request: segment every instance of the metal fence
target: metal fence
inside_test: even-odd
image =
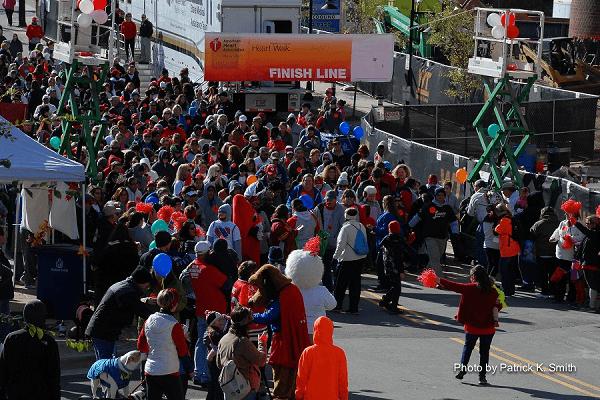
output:
[[[473,123],[484,104],[456,104],[454,105],[417,105],[384,107],[384,121],[376,121],[376,109],[369,115],[369,121],[378,129],[396,136],[467,157],[479,158],[483,150]],[[525,118],[530,129],[536,133],[532,142],[535,147],[545,152],[549,142],[564,142],[569,141],[573,143],[571,154],[573,160],[590,159],[594,158],[594,146],[596,107],[597,99],[593,97],[523,103]],[[497,122],[493,113],[488,113],[484,121],[484,126]],[[522,140],[522,135],[513,135],[510,144],[518,144]]]

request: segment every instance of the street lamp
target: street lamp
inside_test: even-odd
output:
[[[408,56],[408,65],[406,78],[407,88],[407,93],[404,119],[405,127],[408,127],[410,123],[409,120],[409,112],[407,107],[410,103],[410,96],[412,93],[413,78],[412,69],[413,41],[413,32],[415,12],[415,3],[419,4],[424,0],[411,0],[410,20],[409,31]]]

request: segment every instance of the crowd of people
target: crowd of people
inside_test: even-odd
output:
[[[542,193],[520,190],[511,182],[506,183],[499,194],[488,190],[484,181],[476,181],[474,194],[460,204],[450,181],[439,182],[434,173],[422,184],[403,162],[394,166],[385,141],[372,148],[362,144],[352,154],[341,148],[347,137],[337,134],[345,116],[344,104],[329,88],[317,113],[307,101],[298,114],[290,113],[283,122],[261,113],[250,116],[235,107],[228,92],[213,86],[203,91],[192,84],[185,67],[173,78],[166,69],[144,89],[133,61],[125,65],[115,58],[98,97],[103,121],[91,129],[94,137],[101,135],[102,148],[96,156],[97,175],[80,200],[77,211],[80,234],[94,250],[90,264],[95,311],[86,331],[92,341],[97,359],[116,357],[116,343],[123,329],[139,318],[139,349],[150,354],[144,370],[147,378],[148,398],[183,399],[189,378],[209,390],[207,399],[223,399],[217,376],[228,360],[233,359],[257,396],[267,357],[267,342],[279,346],[286,302],[256,306],[250,301],[258,289],[251,279],[267,263],[285,275],[289,256],[317,242],[324,269],[319,279],[332,297],[325,308],[358,316],[362,273],[367,268],[377,273],[378,284],[373,290],[384,294],[379,305],[392,314],[403,313],[398,304],[405,272],[431,267],[441,279],[447,243],[451,239],[456,260],[465,258],[457,233],[473,218],[475,226],[477,261],[487,273],[476,271],[473,279],[488,290],[487,277],[500,275],[505,296],[513,296],[519,279],[524,290],[542,289],[538,296],[560,302],[566,297],[575,308],[595,311],[599,282],[597,240],[600,218],[589,216],[584,226],[579,220],[579,209],[569,202],[564,208],[567,217],[561,223],[552,207],[544,207]],[[52,60],[52,41],[45,46],[32,37],[28,54],[12,42],[0,50],[1,102],[29,103],[29,119],[20,125],[26,134],[47,146],[63,132],[56,115],[65,80],[63,65]],[[309,362],[319,351],[314,349],[285,362],[286,369],[277,369],[280,383],[297,374],[297,386],[275,385],[275,398],[325,398],[313,395]],[[333,327],[326,318],[314,321],[314,344],[330,346]],[[25,249],[23,271],[18,271],[18,282],[29,286],[35,283],[35,261]],[[72,144],[76,159],[86,165],[91,158],[83,140]],[[91,104],[91,89],[80,83],[74,92],[83,108]],[[14,215],[14,192],[5,186],[1,203]],[[345,366],[344,354],[329,347],[325,352]],[[327,389],[341,400],[348,396],[341,386]],[[99,69],[82,67],[78,74],[101,76]],[[442,279],[440,286],[456,291],[467,290]],[[174,390],[172,376],[180,375],[181,389]],[[36,234],[24,231],[24,243]],[[347,288],[350,297],[347,308],[343,306]],[[267,325],[275,335],[266,338]]]

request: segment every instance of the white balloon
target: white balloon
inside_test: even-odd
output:
[[[505,28],[501,25],[497,25],[493,27],[491,31],[492,36],[497,39],[501,39],[504,38],[505,34]]]
[[[89,14],[93,12],[94,10],[94,5],[92,1],[93,0],[82,0],[79,5],[79,9],[85,14]]]
[[[90,15],[96,23],[100,24],[104,24],[108,19],[108,15],[106,14],[105,10],[94,10]]]
[[[495,13],[490,13],[487,18],[487,22],[490,26],[495,27],[493,26],[501,25],[501,18],[499,14]]]
[[[82,28],[86,28],[92,25],[92,18],[90,15],[82,13],[78,16],[77,21],[80,27]]]

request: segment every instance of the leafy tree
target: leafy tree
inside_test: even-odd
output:
[[[450,96],[454,96],[463,99],[469,96],[473,91],[481,88],[481,83],[479,77],[467,72],[468,60],[472,56],[474,47],[473,30],[475,18],[475,12],[465,12],[465,10],[457,7],[455,2],[451,0],[443,0],[443,11],[430,18],[429,25],[431,29],[428,44],[439,47],[451,65],[456,68],[450,71],[448,75],[455,87],[446,89],[443,91]]]

